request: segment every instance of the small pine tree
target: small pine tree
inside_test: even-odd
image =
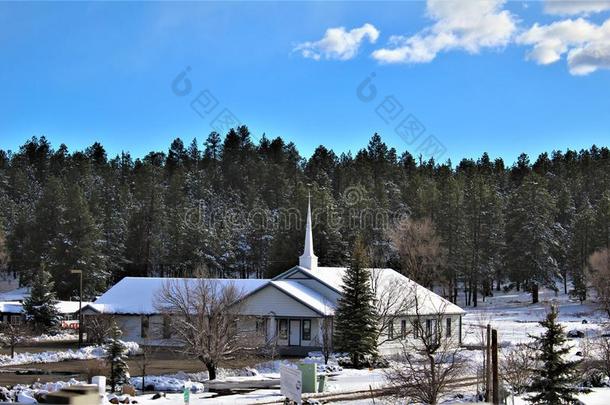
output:
[[[367,263],[364,246],[359,238],[355,244],[350,266],[343,277],[343,293],[338,302],[338,306],[335,315],[335,346],[337,350],[348,353],[355,368],[360,367],[365,356],[370,355],[374,357],[377,356],[377,343],[376,339],[377,333],[376,318],[373,303],[374,298],[370,283],[370,273],[366,267]]]
[[[56,306],[56,299],[54,289],[54,285],[51,274],[42,265],[40,269],[35,275],[32,281],[30,296],[24,300],[23,306],[26,317],[33,325],[35,332],[40,333],[53,333],[58,329],[60,322],[60,316]]]
[[[563,327],[557,322],[558,310],[553,305],[545,320],[541,321],[540,325],[546,328],[546,332],[538,337],[534,337],[535,341],[533,346],[538,353],[536,357],[541,367],[534,370],[534,377],[529,389],[533,394],[525,399],[534,404],[573,404],[578,403],[575,394],[582,391],[575,387],[577,366],[580,362],[564,360],[571,348],[565,345],[566,339]]]
[[[128,350],[125,345],[120,339],[122,332],[114,321],[111,326],[110,337],[105,347],[106,351],[106,361],[110,367],[110,375],[109,382],[112,392],[114,392],[117,385],[121,385],[128,382],[129,377],[128,366],[126,362]]]

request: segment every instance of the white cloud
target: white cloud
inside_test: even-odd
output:
[[[584,75],[589,74],[599,69],[608,69],[610,65],[610,18],[601,25],[592,23],[582,18],[557,21],[547,25],[534,24],[531,28],[520,35],[517,39],[517,43],[532,46],[532,50],[527,54],[527,58],[533,60],[537,63],[545,65],[554,63],[560,60],[566,54],[570,73],[574,75]]]
[[[483,48],[494,48],[506,46],[509,42],[516,28],[516,21],[514,16],[506,10],[501,9],[506,0],[485,0],[463,1],[427,0],[427,14],[436,22],[413,36],[393,36],[390,40],[390,46],[373,51],[372,56],[380,62],[389,63],[424,63],[432,61],[439,52],[451,50],[463,50],[473,54],[477,53]]]
[[[544,5],[544,11],[548,14],[567,16],[570,15],[587,15],[604,11],[610,10],[610,0],[573,0],[569,1],[563,0],[545,0]]]
[[[327,29],[323,38],[314,42],[305,42],[296,46],[293,50],[300,52],[303,57],[319,60],[322,58],[326,59],[347,60],[352,59],[357,53],[362,42],[366,39],[371,43],[375,43],[379,36],[379,31],[371,24],[367,23],[360,27],[348,31],[343,27],[331,28]]]
[[[610,69],[610,41],[605,42],[599,42],[591,43],[581,48],[575,49],[570,52],[568,56],[568,65],[571,73],[575,75],[587,75],[599,69]]]

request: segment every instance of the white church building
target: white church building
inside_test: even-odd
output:
[[[257,327],[263,329],[266,340],[277,345],[280,353],[301,355],[320,348],[324,329],[332,328],[332,321],[337,303],[342,293],[342,280],[347,269],[343,267],[320,267],[313,250],[311,210],[308,205],[304,249],[298,264],[272,279],[215,279],[220,283],[232,283],[244,294],[239,306],[245,327]],[[373,289],[377,300],[375,304],[381,311],[380,322],[384,322],[380,349],[381,353],[390,353],[400,346],[401,339],[409,339],[413,333],[411,326],[415,317],[426,325],[427,331],[442,328],[442,335],[461,343],[463,309],[389,268],[370,268]],[[125,277],[94,302],[83,308],[86,329],[88,316],[112,316],[123,331],[123,339],[148,344],[160,345],[172,343],[171,320],[157,310],[156,300],[165,282],[177,279],[142,277]]]

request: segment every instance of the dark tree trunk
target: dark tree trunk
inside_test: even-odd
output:
[[[532,286],[532,303],[535,304],[539,302],[539,288],[537,283],[534,283]]]
[[[478,282],[476,279],[473,283],[473,303],[473,307],[477,307],[478,305]]]
[[[144,356],[143,361],[144,363],[142,367],[142,392],[146,391],[145,390],[145,385],[146,367],[145,362],[146,360]]]
[[[206,367],[208,371],[209,376],[209,380],[215,380],[217,376],[216,373],[217,369],[215,364],[213,363],[206,363]]]

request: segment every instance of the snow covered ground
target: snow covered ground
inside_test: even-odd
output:
[[[384,382],[384,375],[382,370],[358,370],[348,369],[331,378],[327,386],[327,392],[347,392],[357,390],[368,390],[370,385],[373,389],[383,386]],[[206,405],[210,404],[229,405],[241,405],[262,403],[266,403],[274,401],[279,401],[283,398],[280,394],[278,389],[259,389],[249,393],[245,393],[216,397],[211,397],[209,393],[191,394],[190,400],[192,405]],[[153,395],[138,396],[137,400],[141,404],[153,405],[154,404],[177,405],[184,405],[182,393],[168,393],[165,398],[153,400]],[[244,381],[250,380],[254,381],[256,377],[229,377],[226,381],[235,381],[239,380]],[[268,378],[279,378],[279,373],[267,373],[261,375]]]
[[[34,353],[24,352],[15,354],[14,359],[6,355],[0,355],[0,366],[10,366],[26,364],[41,363],[51,363],[69,360],[84,360],[104,357],[107,351],[101,346],[87,346],[77,350],[70,349],[58,351],[50,351]],[[131,355],[139,353],[139,345],[134,342],[123,342]]]
[[[597,310],[596,306],[591,303],[580,304],[577,300],[572,300],[568,295],[562,294],[556,295],[552,290],[542,289],[540,293],[540,303],[531,305],[531,295],[527,293],[496,293],[494,297],[488,297],[485,302],[479,302],[479,308],[468,308],[463,320],[464,345],[480,343],[482,328],[488,323],[494,328],[498,330],[498,339],[505,344],[516,344],[525,342],[530,340],[529,335],[538,335],[544,330],[537,323],[545,317],[550,304],[555,303],[559,309],[559,321],[568,331],[574,329],[581,330],[588,336],[596,336],[601,332],[605,332],[609,319],[603,312]]]
[[[500,343],[505,347],[525,342],[531,339],[529,335],[538,335],[544,331],[537,322],[543,319],[551,302],[557,304],[560,310],[559,321],[569,330],[577,329],[584,332],[586,336],[593,337],[606,332],[608,327],[608,318],[591,303],[580,304],[564,294],[555,295],[553,291],[542,289],[540,293],[540,304],[531,304],[531,296],[527,293],[496,293],[494,297],[488,298],[476,308],[467,308],[467,313],[463,321],[464,344],[474,346],[480,344],[482,328],[488,323],[498,331]],[[344,392],[382,387],[384,383],[383,370],[354,370],[348,369],[335,376],[327,383],[328,392]],[[270,402],[280,398],[278,390],[257,390],[250,393],[212,398],[205,394],[195,394],[191,396],[191,404],[250,404]],[[610,388],[596,388],[590,395],[582,395],[580,399],[587,405],[610,404]],[[145,404],[182,404],[182,396],[178,394],[168,394],[166,398],[161,400],[151,400],[149,396],[138,397],[138,402]],[[475,387],[465,388],[463,400],[447,399],[445,404],[470,403]],[[483,358],[480,351],[473,350],[465,353],[475,363]],[[574,351],[578,350],[581,339],[571,339],[570,344],[574,345]],[[348,401],[360,405],[372,404],[371,400]],[[277,376],[268,369],[260,375],[269,377]],[[526,403],[517,397],[515,403],[519,405]],[[377,399],[376,404],[385,403]],[[470,372],[475,372],[476,364]]]
[[[540,290],[540,304],[530,304],[531,298],[528,293],[496,293],[494,297],[488,298],[476,308],[467,308],[467,314],[463,320],[464,345],[475,346],[480,345],[483,328],[488,323],[498,330],[500,342],[504,346],[510,346],[530,340],[530,335],[538,335],[544,330],[537,323],[543,319],[551,302],[557,303],[560,313],[558,318],[568,331],[575,329],[583,332],[585,336],[593,338],[600,333],[606,333],[610,327],[607,316],[596,309],[595,305],[591,303],[580,304],[563,294],[556,295],[550,290]],[[327,392],[336,393],[373,389],[383,387],[385,378],[383,370],[365,370],[341,369],[337,367],[328,369]],[[183,405],[183,395],[179,391],[188,380],[206,385],[207,372],[191,374],[180,373],[166,376],[151,376],[146,378],[145,385],[154,384],[156,390],[167,392],[163,398],[152,399],[152,394],[138,396],[137,401],[141,404]],[[229,405],[266,403],[282,400],[278,389],[258,389],[251,392],[214,397],[211,393],[202,392],[202,385],[197,384],[191,395],[191,404],[196,405],[212,404]],[[281,364],[293,364],[287,360],[277,360],[272,362],[262,363],[253,368],[238,370],[219,370],[219,379],[226,382],[240,382],[247,386],[248,382],[252,382],[279,378],[279,369]],[[85,348],[85,352],[72,351],[22,355],[11,364],[35,362],[59,361],[71,358],[93,358],[102,356],[101,348]],[[582,402],[587,405],[610,404],[610,388],[595,388],[591,394],[581,396]],[[471,402],[476,387],[467,387],[463,389],[464,399],[449,398],[443,403],[452,404]],[[480,350],[467,350],[466,354],[474,365],[470,371],[474,375],[477,365],[483,362]],[[571,339],[569,343],[574,346],[573,352],[577,351],[584,339]],[[322,363],[320,356],[313,356],[302,360],[306,362]],[[138,389],[141,385],[141,379],[135,376],[131,381]],[[371,400],[348,401],[360,405],[372,404]],[[0,356],[0,365],[6,365],[8,360]],[[524,400],[516,397],[515,404],[524,404]],[[376,399],[375,404],[388,403],[380,399]],[[319,367],[319,371],[325,371],[323,367]]]
[[[31,337],[33,338],[28,339],[33,342],[51,342],[56,341],[54,342],[78,341],[78,332],[68,331],[70,332],[63,332],[53,335],[48,335],[44,334],[39,336]]]

